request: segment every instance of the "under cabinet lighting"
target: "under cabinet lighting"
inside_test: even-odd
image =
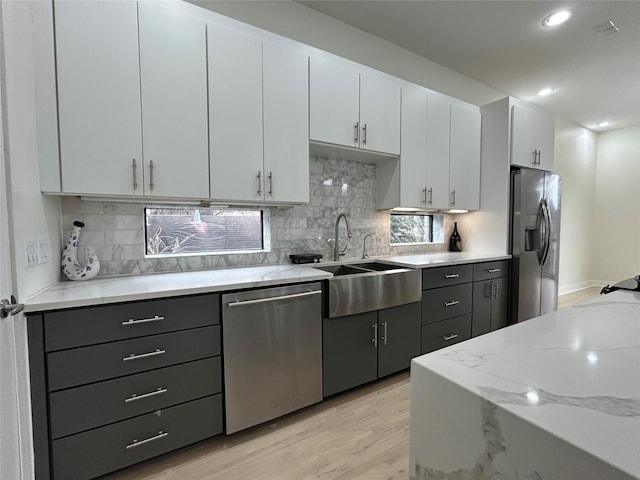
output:
[[[452,214],[468,213],[468,210],[458,209],[452,209],[450,210],[446,210],[445,213]]]
[[[553,27],[561,24],[567,21],[571,17],[571,12],[567,10],[563,10],[552,14],[548,16],[542,21],[542,25],[546,27]]]
[[[547,96],[555,92],[557,90],[554,88],[552,88],[548,87],[550,88],[545,88],[539,91],[537,95],[540,96]]]

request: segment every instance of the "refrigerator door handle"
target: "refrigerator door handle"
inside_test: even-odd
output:
[[[545,263],[548,256],[550,245],[552,224],[551,217],[547,203],[545,198],[541,202],[543,211],[545,224],[545,234],[543,252],[542,259],[540,263],[542,265]]]
[[[544,199],[541,199],[538,206],[538,210],[536,220],[536,228],[539,235],[539,245],[536,245],[536,249],[538,260],[539,265],[543,265],[543,260],[545,247],[546,231],[546,220],[544,206]]]

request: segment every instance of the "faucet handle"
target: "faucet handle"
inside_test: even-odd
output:
[[[346,252],[348,248],[348,245],[345,245],[343,249],[339,251],[339,255],[342,256],[346,255]]]

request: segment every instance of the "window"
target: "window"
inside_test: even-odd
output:
[[[443,243],[442,222],[442,215],[424,214],[418,214],[414,213],[410,214],[391,213],[390,218],[390,241],[391,245],[408,244]]]
[[[146,255],[163,255],[225,253],[245,251],[260,251],[264,248],[263,211],[246,209],[170,208],[145,208],[146,240]]]

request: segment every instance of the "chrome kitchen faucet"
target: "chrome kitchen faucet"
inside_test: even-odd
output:
[[[339,257],[345,255],[347,246],[340,252],[339,245],[339,227],[340,219],[344,218],[346,224],[347,234],[347,239],[352,237],[350,229],[349,219],[345,213],[340,213],[337,217],[335,222],[334,247],[334,251],[333,260],[335,261],[339,260]]]

